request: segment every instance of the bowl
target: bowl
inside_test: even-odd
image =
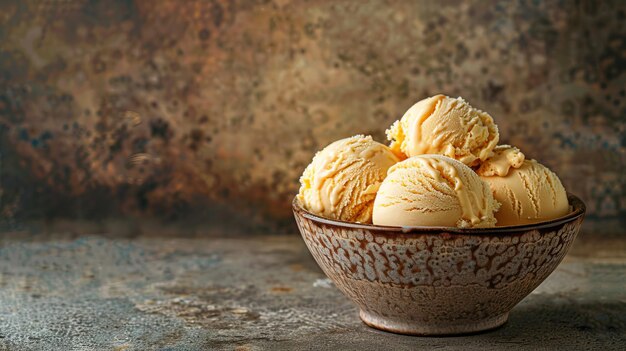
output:
[[[320,217],[305,210],[296,198],[293,202],[293,210],[298,227],[309,250],[320,267],[342,293],[354,302],[360,309],[360,318],[369,326],[391,332],[416,335],[448,335],[472,333],[496,328],[505,323],[512,308],[549,276],[567,253],[579,230],[585,213],[585,205],[578,197],[568,194],[571,212],[564,217],[534,224],[489,228],[426,227],[393,227],[344,222]]]

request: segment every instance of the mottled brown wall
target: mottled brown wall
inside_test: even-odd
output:
[[[157,1],[17,0],[0,2],[0,218],[7,224],[34,217],[100,218],[127,215],[177,219],[195,217],[210,223],[245,223],[272,229],[292,223],[289,204],[297,188],[297,177],[316,151],[333,140],[359,133],[371,134],[382,142],[385,128],[417,100],[439,92],[462,97],[495,116],[504,142],[513,143],[557,172],[569,190],[583,197],[589,208],[589,223],[607,232],[623,232],[626,214],[626,191],[624,187],[626,100],[625,96],[626,8],[623,1],[286,1]]]

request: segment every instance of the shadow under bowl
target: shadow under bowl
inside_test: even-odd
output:
[[[495,328],[505,323],[512,308],[531,292],[552,273],[567,253],[579,230],[586,210],[583,202],[574,195],[567,194],[572,211],[566,216],[548,221],[527,225],[486,228],[425,227],[393,227],[344,222],[320,217],[305,210],[296,198],[293,202],[293,212],[302,237],[316,262],[342,293],[352,300],[360,309],[360,317],[368,326],[397,333],[419,335],[450,335],[472,333]]]

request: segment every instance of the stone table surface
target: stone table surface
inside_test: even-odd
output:
[[[313,260],[299,236],[217,236],[213,234],[155,227],[135,230],[112,226],[102,229],[87,228],[80,230],[81,224],[62,227],[8,231],[0,235],[0,350],[353,350],[408,350],[421,348],[442,350],[572,349],[624,350],[626,345],[626,254],[621,239],[602,245],[579,240],[557,270],[539,287],[512,311],[508,323],[494,331],[461,337],[415,337],[392,334],[371,329],[360,322],[356,309],[325,277]]]

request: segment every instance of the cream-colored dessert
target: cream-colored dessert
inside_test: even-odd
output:
[[[493,151],[493,156],[484,161],[476,171],[479,176],[506,176],[511,168],[517,168],[521,167],[525,159],[525,155],[517,148],[509,145],[497,145]]]
[[[496,160],[478,169],[478,173],[483,181],[489,184],[494,196],[502,205],[495,215],[498,226],[529,224],[549,220],[563,216],[569,212],[569,205],[566,192],[557,175],[544,166],[534,160],[523,160],[523,154],[507,149]]]
[[[498,129],[490,115],[473,107],[460,97],[456,99],[442,95],[437,95],[418,102],[409,109],[400,120],[395,122],[386,132],[388,138],[391,142],[390,148],[402,158],[426,154],[441,154],[455,159],[469,166],[475,166],[490,157],[499,139]]]
[[[490,115],[473,107],[460,97],[455,99],[441,94],[419,101],[386,131],[391,147],[373,141],[371,137],[357,136],[337,141],[318,152],[300,179],[301,185],[298,198],[306,210],[328,218],[356,222],[395,226],[428,226],[487,227],[533,223],[553,219],[567,214],[569,210],[567,195],[558,177],[546,167],[533,160],[526,160],[524,155],[518,148],[508,145],[497,145],[499,138],[498,128]]]
[[[305,170],[300,180],[301,185],[298,197],[304,208],[316,214],[329,218],[352,222],[371,223],[373,203],[380,184],[386,176],[388,169],[399,161],[387,146],[375,141],[369,136],[359,135],[334,142],[316,154],[311,163]]]
[[[480,179],[474,171],[464,164],[451,158],[439,155],[422,155],[409,158],[396,164],[389,169],[387,178],[382,182],[374,203],[373,218],[373,223],[377,225],[402,226],[443,226],[467,228],[472,227],[495,227],[496,220],[493,213],[499,208],[499,203],[495,201],[488,185]]]

